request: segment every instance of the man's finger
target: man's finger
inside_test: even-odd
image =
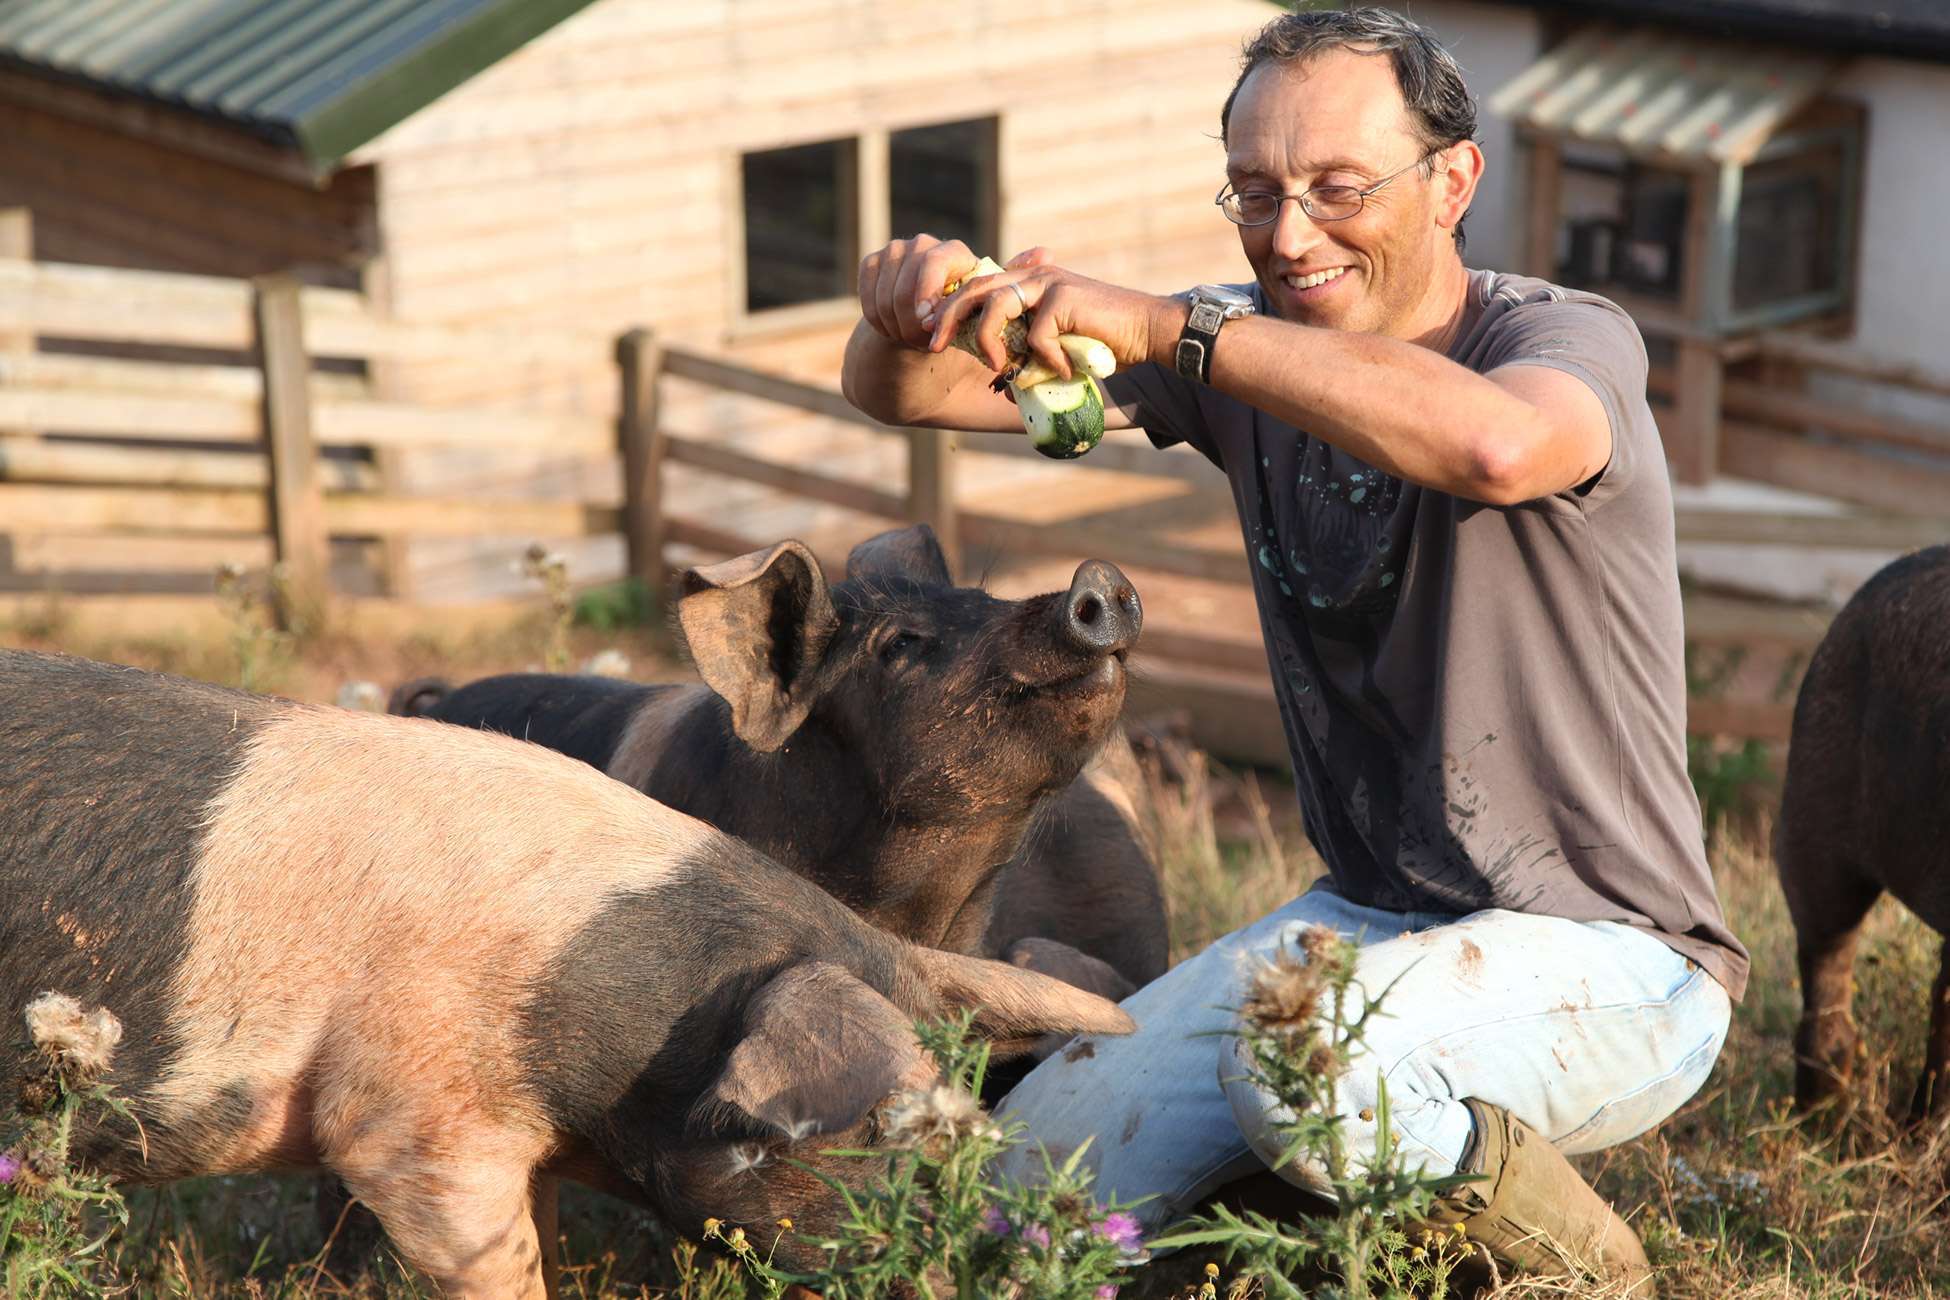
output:
[[[884,336],[894,337],[894,333],[883,321],[879,304],[879,285],[886,250],[877,250],[862,259],[859,267],[857,288],[863,317],[871,329]]]
[[[1047,247],[1038,245],[1020,252],[1005,263],[1007,269],[1015,270],[1028,269],[1052,263],[1055,257]]]
[[[1065,379],[1073,378],[1067,355],[1058,342],[1060,304],[1053,301],[1054,293],[1039,295],[1036,311],[1030,315],[1025,343],[1029,353]]]

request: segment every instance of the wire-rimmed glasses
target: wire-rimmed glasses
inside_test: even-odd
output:
[[[1276,220],[1283,204],[1289,200],[1299,202],[1304,212],[1315,221],[1336,221],[1350,218],[1362,211],[1367,197],[1377,192],[1398,177],[1441,153],[1441,148],[1425,153],[1409,164],[1383,177],[1366,189],[1345,185],[1316,186],[1295,195],[1255,190],[1232,192],[1231,182],[1227,182],[1214,201],[1228,219],[1238,225],[1250,227],[1270,224]]]

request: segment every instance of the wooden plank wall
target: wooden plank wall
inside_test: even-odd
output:
[[[8,100],[5,78],[0,80],[0,208],[19,205],[33,210],[37,253],[44,259],[115,267],[241,277],[295,270],[314,284],[356,284],[357,268],[377,250],[373,172],[360,166],[336,173],[325,186],[315,188],[118,133]]]
[[[725,288],[739,271],[736,171],[740,151],[999,114],[1003,255],[1031,242],[1047,244],[1079,269],[1143,287],[1174,289],[1239,267],[1236,237],[1209,203],[1223,175],[1215,122],[1244,38],[1273,14],[1257,0],[1186,5],[1180,0],[1053,0],[1037,6],[924,6],[890,0],[602,0],[374,142],[357,157],[377,164],[393,308],[402,320],[471,321],[516,315],[538,328],[562,322],[615,331],[648,324],[662,336],[712,345],[737,321]],[[487,373],[458,364],[400,378],[415,397],[547,397],[596,411],[614,409],[610,377],[509,368]]]
[[[1041,242],[1082,271],[1161,291],[1241,271],[1236,236],[1210,204],[1224,171],[1215,122],[1244,38],[1274,14],[1261,0],[1052,0],[1036,7],[926,6],[899,0],[602,0],[387,133],[354,156],[376,167],[388,306],[403,322],[517,322],[539,331],[566,324],[612,332],[648,325],[662,338],[776,360],[741,319],[742,249],[739,161],[741,152],[837,138],[863,139],[862,189],[872,190],[872,141],[903,127],[997,115],[1001,255]],[[388,395],[421,403],[499,401],[614,417],[618,390],[609,367],[461,360],[396,367],[385,377]],[[402,457],[398,473],[414,490],[547,496],[617,490],[616,467],[546,453],[481,455],[462,450]],[[430,597],[493,581],[525,540],[417,544],[401,565]],[[791,357],[830,356],[857,316],[842,303],[828,315],[802,313]],[[803,455],[843,457],[865,474],[885,450],[858,436],[808,433]],[[694,428],[736,432],[716,398],[674,395],[667,417]],[[621,565],[620,553],[556,538],[579,573],[600,577]],[[734,484],[676,470],[670,489],[726,505],[740,499]],[[788,532],[815,524],[783,496],[742,502]],[[887,219],[861,213],[862,239],[879,240]]]

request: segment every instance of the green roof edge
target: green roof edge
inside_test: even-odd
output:
[[[347,95],[292,124],[298,146],[310,166],[321,175],[358,148],[594,2],[590,0],[503,0],[358,86]]]

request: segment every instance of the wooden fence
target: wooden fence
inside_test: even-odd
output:
[[[390,453],[445,446],[542,449],[553,454],[616,455],[618,431],[610,419],[522,409],[424,406],[380,398],[370,377],[377,365],[487,351],[512,363],[548,354],[604,352],[613,344],[604,337],[537,336],[517,330],[402,326],[355,292],[304,286],[286,276],[245,281],[32,262],[18,213],[0,227],[0,546],[0,582],[17,594],[43,587],[70,594],[208,592],[216,563],[282,564],[288,590],[314,603],[333,597],[331,574],[369,564],[372,595],[401,595],[399,570],[385,563],[386,546],[410,538],[488,534],[569,537],[622,531],[615,502],[425,496],[402,493],[387,461]]]

